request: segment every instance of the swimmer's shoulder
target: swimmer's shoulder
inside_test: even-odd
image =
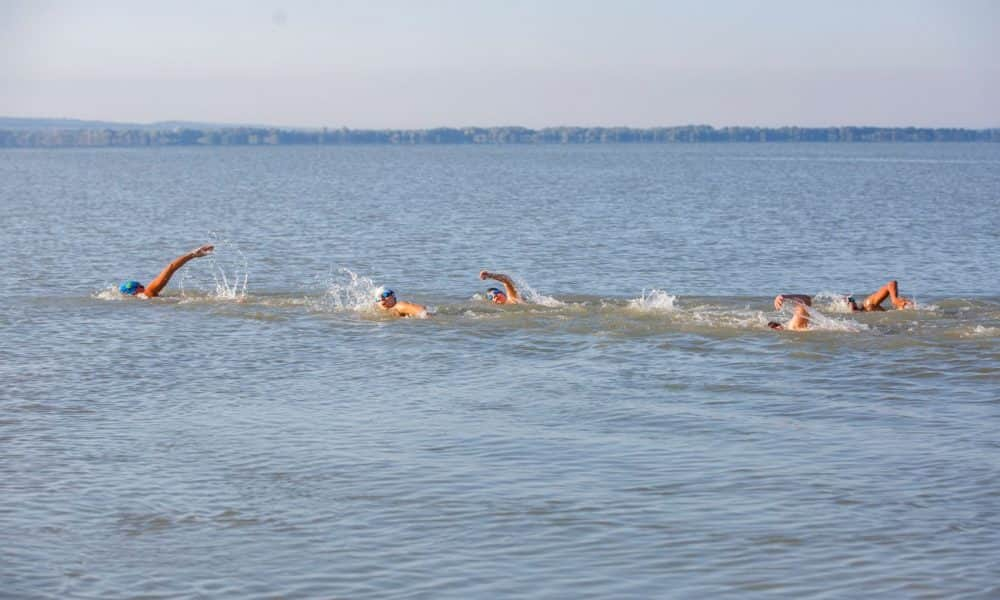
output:
[[[395,307],[393,307],[399,316],[410,317],[426,316],[428,314],[425,306],[405,301],[398,301]]]

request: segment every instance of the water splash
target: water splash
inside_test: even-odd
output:
[[[515,283],[521,296],[527,303],[540,305],[548,307],[560,307],[565,306],[565,303],[553,297],[539,293],[521,278],[514,278]]]
[[[677,310],[676,301],[676,296],[671,295],[664,291],[656,289],[651,289],[648,294],[644,288],[641,297],[629,300],[628,307],[634,310],[646,312],[671,312]]]
[[[224,300],[242,302],[246,301],[248,278],[248,260],[237,243],[223,237],[215,232],[210,232],[210,236],[216,249],[212,254],[208,255],[212,267],[215,286],[214,298]]]
[[[326,293],[324,297],[325,303],[335,311],[376,312],[375,300],[387,287],[376,284],[371,278],[362,276],[346,268],[340,268],[337,275],[328,282]]]

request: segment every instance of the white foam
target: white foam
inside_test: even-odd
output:
[[[628,307],[634,310],[646,312],[671,312],[677,310],[676,301],[676,296],[671,295],[664,291],[655,289],[651,289],[647,295],[646,289],[639,298],[629,300]]]

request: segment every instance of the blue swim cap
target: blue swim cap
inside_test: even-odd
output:
[[[492,300],[497,294],[500,294],[504,292],[498,288],[494,287],[487,290],[487,294],[488,298]]]
[[[384,300],[385,299],[389,297],[394,296],[394,291],[390,289],[387,289],[380,294],[380,299]]]
[[[129,295],[136,295],[138,288],[142,285],[137,281],[133,280],[129,280],[124,282],[119,286],[119,290],[122,294]]]

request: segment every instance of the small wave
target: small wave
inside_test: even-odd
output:
[[[994,337],[1000,334],[1000,328],[996,327],[978,325],[970,331],[964,334],[964,337]]]
[[[267,296],[253,297],[253,304],[271,308],[287,308],[304,306],[305,307],[310,307],[315,305],[316,301],[315,297],[303,296],[281,296],[276,295],[272,296]]]
[[[766,328],[768,320],[764,312],[756,310],[713,309],[708,307],[699,307],[692,310],[690,314],[693,321],[698,324],[721,329],[748,329],[753,330]]]
[[[130,298],[119,291],[118,287],[112,284],[107,284],[106,287],[94,293],[91,297],[98,299],[108,301],[121,301]]]
[[[634,310],[649,312],[671,312],[677,310],[676,301],[677,297],[669,294],[663,290],[651,289],[648,294],[643,290],[642,295],[638,298],[629,300],[628,307]]]
[[[245,293],[232,295],[228,294],[221,294],[216,291],[214,292],[185,292],[179,297],[161,296],[157,299],[172,299],[181,304],[246,304],[252,300]]]

